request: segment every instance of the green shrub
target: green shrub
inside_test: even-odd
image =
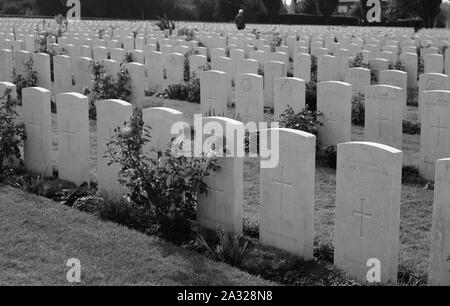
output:
[[[365,123],[365,98],[364,94],[359,93],[358,95],[353,97],[352,100],[352,123],[355,125],[364,127]]]
[[[184,63],[184,81],[188,83],[191,78],[190,65],[190,59],[189,61],[190,56],[197,55],[199,54],[199,51],[195,49],[192,49],[185,54]]]
[[[195,31],[196,30],[192,29],[186,27],[185,27],[178,29],[178,36],[186,36],[186,41],[191,41],[195,39]]]
[[[282,38],[278,32],[277,32],[275,33],[274,33],[271,41],[270,44],[272,52],[276,52],[276,47],[278,47],[282,45],[283,38],[282,40]]]
[[[176,26],[175,22],[172,21],[168,19],[169,18],[165,15],[162,17],[157,16],[158,21],[154,24],[162,31],[169,30],[170,32],[171,35],[172,33],[172,31],[175,30]]]
[[[392,70],[397,70],[406,72],[406,66],[404,62],[400,60],[397,60],[395,64],[391,63],[389,63],[389,69]]]
[[[203,236],[199,235],[196,242],[200,249],[205,252],[215,260],[218,261],[227,263],[238,268],[242,266],[242,263],[249,249],[249,242],[245,239],[243,235],[229,234],[225,233],[220,229],[216,231],[217,237],[208,240],[214,241],[209,243]]]
[[[21,100],[22,98],[22,92],[23,88],[36,87],[37,81],[37,73],[34,69],[33,64],[34,66],[34,60],[31,58],[23,64],[25,64],[25,71],[23,75],[22,74],[18,74],[15,68],[13,70],[13,74],[12,76],[13,82],[16,86],[18,99]]]
[[[288,109],[281,115],[280,122],[280,127],[303,131],[317,136],[319,127],[321,124],[317,118],[321,115],[314,111],[304,110],[299,113],[295,113],[292,107],[288,106]]]
[[[317,109],[317,84],[315,81],[311,81],[307,83],[306,84],[305,98],[306,108],[311,111],[316,111]]]
[[[418,107],[418,88],[411,88],[407,90],[407,96],[408,94],[407,101],[407,105],[409,106],[413,106]]]
[[[175,100],[186,101],[191,103],[195,103],[199,104],[201,99],[200,78],[193,72],[190,77],[188,81],[184,84],[170,85],[165,92],[168,98]],[[207,63],[202,66],[198,68],[203,71],[206,71],[211,69],[210,63]]]
[[[173,85],[169,85],[167,89],[166,88],[166,93],[169,99],[175,100],[186,101],[187,101],[189,97],[189,93],[188,86],[184,84],[175,84]]]
[[[402,184],[405,185],[416,186],[421,187],[426,186],[429,182],[421,176],[418,168],[411,166],[404,166],[402,172]]]
[[[9,170],[8,164],[12,164],[16,160],[21,160],[21,148],[23,144],[23,140],[25,139],[25,129],[23,124],[18,124],[17,120],[19,116],[15,109],[16,107],[15,102],[11,98],[12,89],[6,89],[0,101],[0,182],[3,182]]]
[[[206,185],[202,180],[212,172],[220,169],[214,157],[190,158],[183,156],[179,157],[173,155],[170,149],[164,152],[158,152],[158,158],[150,158],[150,152],[143,152],[143,148],[151,141],[149,128],[144,128],[141,116],[137,114],[131,118],[130,123],[126,124],[121,128],[116,129],[115,134],[112,141],[108,143],[108,150],[105,157],[110,159],[110,165],[115,164],[120,167],[119,182],[126,188],[129,201],[134,207],[150,217],[151,225],[159,235],[178,243],[192,238],[192,223],[195,219],[195,211],[199,194],[207,192]]]
[[[332,169],[336,169],[337,167],[337,146],[329,146],[329,147],[321,149],[319,152],[318,157],[320,163],[324,166]]]
[[[411,121],[404,120],[403,123],[403,132],[404,134],[413,135],[420,135],[421,131],[421,127],[420,123],[411,122]]]
[[[312,55],[311,58],[311,82],[317,83],[317,78],[318,66],[317,57]]]
[[[425,66],[424,59],[420,57],[420,56],[419,54],[418,70],[418,77],[425,72]]]
[[[128,84],[129,78],[129,74],[125,67],[122,65],[118,74],[115,79],[113,76],[106,74],[104,65],[99,63],[95,63],[90,67],[93,79],[92,84],[89,90],[90,96],[90,106],[89,113],[90,119],[95,120],[96,118],[96,102],[98,101],[112,99],[119,99],[125,101],[130,102],[131,88]]]

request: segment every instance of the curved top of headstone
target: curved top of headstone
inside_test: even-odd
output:
[[[88,98],[88,97],[82,94],[75,92],[67,92],[65,93],[58,94],[55,96],[59,97],[63,97],[68,96],[79,98],[79,99],[83,99]]]
[[[394,154],[402,154],[402,151],[399,150],[395,148],[385,145],[377,143],[369,142],[347,142],[349,143],[344,143],[338,144],[338,148],[340,149],[344,148],[359,147],[363,147],[361,148],[366,149],[368,148],[372,150],[377,150],[386,152]]]
[[[25,88],[22,90],[24,93],[29,92],[33,92],[46,93],[50,93],[50,91],[44,88],[40,87],[27,87],[29,88]]]
[[[286,128],[274,128],[265,130],[263,130],[268,132],[277,131],[281,133],[286,133],[300,136],[307,139],[315,139],[316,137],[316,136],[310,133],[298,130]],[[262,130],[261,132],[263,132]]]
[[[156,112],[167,113],[173,115],[182,115],[183,113],[177,110],[169,108],[161,107],[152,107],[154,108],[149,108],[142,110],[143,114],[150,112]]]

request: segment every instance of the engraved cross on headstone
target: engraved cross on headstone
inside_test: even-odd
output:
[[[281,213],[285,212],[283,211],[284,205],[283,207],[284,201],[284,193],[285,189],[289,188],[293,188],[293,184],[289,182],[286,181],[284,175],[284,167],[281,167],[281,175],[280,180],[274,179],[272,180],[273,184],[280,186],[280,211]]]
[[[67,122],[66,126],[63,132],[66,137],[67,141],[68,151],[70,154],[71,150],[71,137],[74,136],[75,136],[75,132],[71,129],[71,121],[70,118]]]
[[[364,238],[364,218],[369,219],[369,220],[372,219],[373,215],[364,212],[365,204],[366,199],[361,199],[361,211],[358,211],[354,210],[353,212],[355,216],[360,217],[360,238]]]
[[[382,118],[385,116],[382,116],[382,108],[381,105],[379,109],[379,113],[378,117],[373,117],[373,120],[378,121],[378,136],[380,137],[382,136],[382,132],[383,122],[387,122],[390,120],[387,118]]]
[[[441,125],[441,118],[442,117],[438,116],[438,124],[436,125],[431,125],[431,128],[437,130],[437,146],[439,149],[441,142],[441,131],[447,131],[450,129],[447,127],[445,127]]]

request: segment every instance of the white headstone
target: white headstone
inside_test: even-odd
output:
[[[336,205],[335,246],[335,265],[347,273],[363,281],[367,281],[366,277],[374,264],[371,260],[379,261],[381,268],[381,282],[385,284],[390,283],[395,284],[397,280],[399,249],[400,214],[402,174],[402,152],[390,147],[378,144],[361,142],[363,143],[347,143],[338,145]]]
[[[60,179],[72,182],[78,186],[90,180],[90,167],[89,163],[90,159],[89,126],[89,100],[86,96],[76,93],[65,93],[56,95],[58,136],[58,171]]]
[[[330,146],[334,146],[340,143],[350,142],[351,137],[352,87],[350,84],[341,82],[331,81],[318,83],[317,92],[317,110],[323,115],[319,117],[319,121],[323,124],[319,128],[319,140],[322,146],[326,147]]]
[[[278,248],[294,254],[304,261],[313,260],[314,229],[315,166],[316,136],[304,132],[287,129],[278,129],[279,138],[280,158],[278,166],[272,169],[261,168],[261,212],[260,239],[262,244]],[[274,137],[272,130],[268,130],[269,137]]]
[[[423,93],[422,118],[421,124],[420,149],[420,158],[421,162],[420,167],[420,173],[425,179],[434,180],[435,176],[435,164],[437,160],[448,157],[450,150],[450,93],[449,91],[436,90],[434,91],[427,91]]]
[[[129,122],[133,112],[133,108],[131,104],[120,100],[106,100],[102,101],[98,101],[96,105],[97,109],[97,181],[101,191],[115,198],[121,198],[123,194],[124,188],[118,181],[118,175],[120,168],[117,164],[108,166],[109,161],[110,160],[104,157],[108,149],[107,144],[114,138],[116,128],[124,128],[124,122]]]
[[[282,114],[287,110],[288,106],[292,107],[295,112],[298,113],[304,110],[306,106],[305,101],[305,96],[306,84],[304,80],[297,78],[281,78],[279,79],[275,79],[274,84],[274,97],[275,101],[274,106],[274,119],[279,120]]]
[[[24,145],[24,164],[26,169],[31,172],[46,177],[53,176],[52,156],[51,103],[50,91],[46,89],[37,87],[31,88],[23,88],[22,94],[23,121],[25,125],[26,139]]]
[[[365,97],[365,141],[374,142],[390,146],[402,150],[403,128],[403,114],[404,96],[402,88],[386,85],[374,85],[366,88]]]
[[[431,251],[429,271],[429,285],[434,286],[450,286],[450,263],[449,259],[450,249],[450,173],[450,159],[437,160],[434,198],[433,217],[432,234]]]

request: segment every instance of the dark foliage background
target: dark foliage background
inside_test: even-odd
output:
[[[81,0],[82,10],[82,17],[87,18],[153,19],[165,15],[174,20],[208,21],[217,22],[232,21],[240,8],[244,9],[247,22],[267,22],[276,23],[280,21],[290,20],[285,24],[311,24],[309,16],[321,17],[313,24],[355,24],[355,22],[343,17],[361,20],[365,18],[367,0],[356,0],[347,13],[339,13],[338,6],[339,0],[295,0],[294,8],[296,13],[304,15],[287,15],[281,0]],[[420,20],[423,27],[445,26],[450,9],[449,3],[438,0],[382,0],[382,23],[386,25],[398,26],[409,25],[403,21]],[[0,13],[8,15],[30,15],[53,16],[60,14],[65,15],[68,9],[66,6],[67,0],[0,0]]]

